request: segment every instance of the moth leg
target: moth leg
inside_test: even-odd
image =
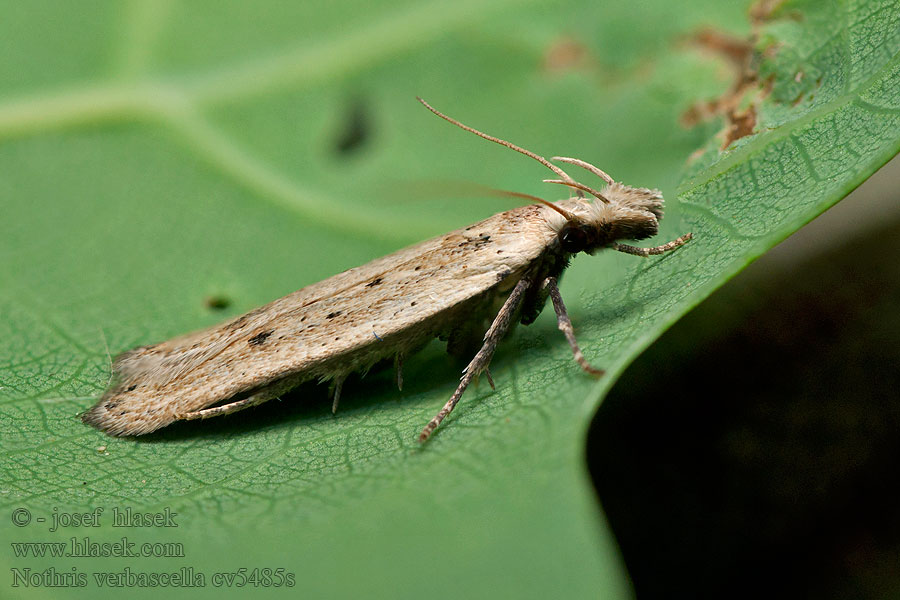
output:
[[[345,377],[346,376],[336,376],[333,382],[332,386],[333,402],[332,409],[332,413],[335,414],[337,410],[339,403],[342,387]]]
[[[555,277],[549,277],[544,281],[543,286],[547,288],[558,320],[558,327],[564,334],[569,344],[574,356],[575,361],[579,364],[584,371],[596,376],[603,376],[604,370],[593,367],[584,357],[575,337],[573,327],[558,287],[557,280]]]
[[[649,248],[643,248],[622,244],[614,243],[611,247],[615,250],[625,253],[645,257],[652,255],[658,255],[675,249],[683,245],[692,239],[692,233],[688,233],[666,244]]]
[[[206,419],[207,418],[226,415],[261,404],[278,396],[269,389],[263,389],[256,393],[241,400],[220,406],[190,412],[177,415],[177,419],[182,420]]]
[[[398,388],[398,390],[402,391],[403,381],[402,369],[403,365],[403,357],[401,353],[395,354],[395,361],[396,381]]]
[[[465,369],[459,385],[449,400],[436,416],[426,425],[419,437],[419,442],[425,442],[442,421],[454,408],[465,390],[475,377],[486,369],[499,342],[509,329],[513,319],[521,304],[525,293],[532,283],[529,279],[523,277],[517,284],[501,308],[485,335],[482,347]]]
[[[492,390],[496,390],[496,387],[489,369],[486,366],[482,373],[486,376],[488,383],[492,389]],[[480,385],[480,376],[476,376],[474,381],[476,388]]]
[[[492,390],[496,389],[493,379],[488,368],[487,367],[484,369],[484,373]]]

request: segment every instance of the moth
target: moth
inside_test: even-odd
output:
[[[471,382],[482,373],[494,385],[488,367],[499,342],[516,323],[531,324],[549,299],[576,361],[587,372],[599,376],[604,372],[591,366],[580,351],[557,282],[573,255],[609,249],[643,257],[669,252],[691,240],[690,232],[664,245],[644,249],[619,242],[656,236],[664,202],[659,190],[631,187],[617,182],[600,169],[579,159],[554,156],[553,160],[585,169],[606,183],[602,191],[576,181],[562,169],[541,156],[453,120],[418,98],[434,114],[465,130],[530,157],[551,170],[558,178],[543,180],[573,189],[571,198],[555,202],[510,192],[534,202],[493,216],[478,223],[420,243],[333,276],[212,328],[126,352],[115,358],[110,386],[94,406],[81,416],[84,422],[115,436],[143,435],[182,420],[202,419],[230,414],[277,398],[307,380],[329,381],[336,412],[345,378],[391,358],[395,364],[397,385],[402,389],[402,361],[436,337],[447,341],[447,351],[457,356],[478,348],[451,397],[418,437],[423,443],[452,411]]]

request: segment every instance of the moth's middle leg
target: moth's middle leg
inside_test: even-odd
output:
[[[558,287],[557,280],[555,277],[548,277],[542,284],[548,291],[555,311],[557,315],[558,327],[564,334],[570,346],[575,360],[584,371],[596,376],[603,376],[604,370],[593,367],[584,357],[582,352],[576,340],[573,327]]]

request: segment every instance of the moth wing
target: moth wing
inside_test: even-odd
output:
[[[474,225],[410,247],[323,280],[220,325],[124,353],[113,362],[114,383],[95,406],[83,415],[84,421],[114,435],[139,435],[153,431],[189,414],[291,377],[296,383],[315,378],[326,379],[368,368],[379,360],[414,347],[443,332],[449,313],[496,286],[512,287],[556,235],[544,216],[548,209],[537,206],[524,206],[492,217]]]

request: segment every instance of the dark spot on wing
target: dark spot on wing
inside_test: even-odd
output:
[[[374,280],[368,283],[367,283],[365,287],[373,287],[383,282],[383,278],[379,277]]]
[[[227,329],[231,331],[235,331],[243,327],[251,318],[255,316],[261,312],[262,308],[258,308],[251,311],[239,317],[226,325]]]
[[[458,244],[458,247],[469,247],[477,251],[491,242],[491,235],[482,233],[477,237],[467,238]]]
[[[332,319],[342,314],[342,312],[340,311],[335,311],[330,313],[325,317],[328,319]]]
[[[129,392],[134,391],[137,387],[136,383],[135,385],[130,385],[132,386],[128,387],[126,391]]]
[[[262,332],[255,335],[248,340],[248,344],[252,346],[258,346],[263,344],[270,335],[271,337],[273,330]]]

